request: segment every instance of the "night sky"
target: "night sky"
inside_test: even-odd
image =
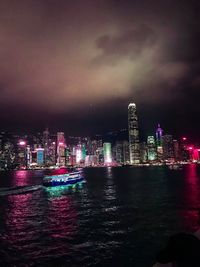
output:
[[[83,135],[90,135],[127,127],[127,104],[132,101],[137,104],[140,128],[143,136],[152,134],[157,123],[160,122],[166,133],[171,133],[178,137],[182,135],[186,135],[196,141],[200,140],[200,42],[200,1],[168,0],[82,0],[76,1],[58,0],[0,0],[0,130],[6,130],[20,132],[26,132],[42,130],[47,126],[53,131],[64,130],[66,134]]]

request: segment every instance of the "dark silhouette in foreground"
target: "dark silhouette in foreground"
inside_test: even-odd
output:
[[[156,262],[157,262],[153,267],[187,267],[200,267],[200,228],[194,233],[179,233],[172,236],[171,236],[167,245],[164,249],[157,253],[156,258]],[[199,219],[200,217],[200,210],[199,212]]]

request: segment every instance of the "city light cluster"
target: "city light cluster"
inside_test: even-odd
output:
[[[155,131],[155,135],[147,136],[146,142],[140,142],[138,120],[136,108],[136,104],[130,103],[128,106],[128,130],[129,140],[118,141],[114,142],[108,142],[99,138],[97,139],[91,139],[90,137],[80,138],[74,138],[70,137],[66,138],[64,132],[57,132],[57,134],[51,134],[47,128],[43,133],[33,135],[26,135],[22,136],[0,133],[0,169],[43,168],[50,168],[74,166],[88,167],[89,166],[115,166],[128,165],[169,164],[179,162],[199,162],[199,158],[200,148],[196,147],[188,142],[188,139],[184,136],[180,140],[174,139],[172,135],[165,133],[159,123]]]

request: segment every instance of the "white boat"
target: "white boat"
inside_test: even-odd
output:
[[[73,185],[80,182],[84,180],[84,179],[83,175],[81,171],[74,171],[74,172],[63,174],[53,175],[45,176],[43,179],[43,185],[46,186],[52,186],[69,185]]]

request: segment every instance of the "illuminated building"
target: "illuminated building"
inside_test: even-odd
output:
[[[30,145],[27,145],[26,152],[27,163],[27,167],[30,167],[31,163],[31,150]]]
[[[127,141],[123,141],[122,145],[123,147],[123,163],[125,164],[129,164],[130,160],[129,144],[129,142]]]
[[[44,149],[43,148],[39,148],[35,151],[37,151],[37,165],[40,166],[44,164]]]
[[[130,158],[130,164],[136,164],[140,163],[140,159],[139,140],[139,135],[138,124],[138,120],[136,112],[136,106],[134,103],[130,103],[128,106],[128,122],[129,136],[129,140]]]
[[[194,148],[192,152],[192,161],[194,162],[198,162],[199,160],[199,155],[200,149]]]
[[[85,159],[85,166],[96,166],[98,162],[97,161],[97,156],[91,155],[87,155]]]
[[[90,138],[88,136],[86,139],[85,137],[86,147],[86,151],[87,151],[86,155],[92,155],[92,143]]]
[[[82,160],[85,161],[86,153],[86,148],[85,144],[82,144],[82,150],[81,148],[82,156]]]
[[[97,164],[99,165],[103,165],[104,163],[104,151],[103,147],[98,147],[100,148],[97,148],[95,157],[96,155],[97,159]]]
[[[129,142],[127,141],[117,141],[114,147],[113,148],[113,159],[116,163],[123,164],[129,164]]]
[[[91,155],[96,155],[97,154],[98,144],[97,140],[93,140],[91,143]]]
[[[163,130],[160,126],[160,124],[158,124],[158,126],[156,130],[156,143],[157,147],[162,146],[162,142]]]
[[[179,152],[180,150],[180,156],[181,160],[186,161],[190,159],[191,158],[190,155],[188,148],[188,142],[186,137],[183,137],[180,141],[180,147]]]
[[[82,148],[81,144],[79,144],[76,149],[76,164],[80,164],[82,159]]]
[[[56,142],[51,140],[49,143],[48,150],[48,158],[46,162],[45,162],[47,166],[57,165],[56,164]]]
[[[142,142],[141,144],[140,142],[140,155],[141,161],[142,163],[146,163],[148,161],[147,146],[146,142]]]
[[[66,166],[72,165],[71,164],[71,153],[69,145],[68,147],[66,147],[65,151],[66,157],[65,155],[66,161]]]
[[[157,157],[156,152],[156,148],[154,136],[148,136],[147,139],[147,149],[148,161],[155,161],[156,159],[156,155]]]
[[[164,160],[174,160],[174,151],[173,140],[172,135],[163,135],[162,139],[163,151],[163,156]]]
[[[108,165],[112,163],[112,158],[111,147],[111,143],[103,143],[103,147],[104,163],[106,165]]]
[[[157,156],[158,160],[162,160],[163,156],[163,149],[162,140],[163,134],[163,130],[160,126],[160,124],[158,124],[158,126],[156,130],[156,142],[157,152]]]
[[[0,153],[0,169],[10,169],[14,168],[16,161],[17,160],[15,151],[14,146],[10,141],[5,141],[7,142],[2,142],[2,145]],[[16,163],[19,165],[19,162]]]
[[[116,162],[122,164],[123,162],[123,149],[122,142],[116,142],[115,149],[115,158]]]
[[[49,149],[50,143],[49,131],[47,127],[43,133],[43,140],[42,140],[44,151],[44,161],[45,165],[49,166],[50,165],[51,165],[50,153]]]
[[[57,132],[57,165],[60,166],[65,166],[65,150],[66,146],[65,143],[65,139],[64,132]]]
[[[31,161],[30,165],[32,166],[36,166],[37,164],[37,152],[38,151],[34,150],[32,151],[31,152]]]
[[[23,168],[27,167],[27,159],[26,146],[26,142],[23,140],[19,140],[18,145],[17,161],[17,163],[20,168]]]

